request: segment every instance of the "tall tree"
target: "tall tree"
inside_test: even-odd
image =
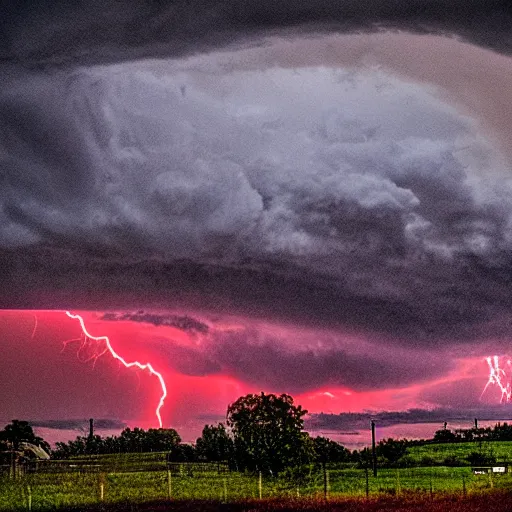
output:
[[[290,395],[282,394],[278,396],[274,394],[249,394],[240,398],[228,407],[227,416],[227,423],[233,433],[235,449],[235,459],[239,469],[244,469],[276,475],[287,467],[298,466],[309,462],[312,457],[312,444],[308,435],[302,431],[303,427],[303,418],[307,413],[300,405],[295,407],[293,399]]]
[[[196,448],[198,456],[212,462],[228,461],[231,457],[233,453],[233,441],[229,436],[224,424],[220,423],[216,426],[212,425],[207,425],[203,428],[202,435],[196,442]]]
[[[351,452],[339,443],[324,437],[319,436],[312,439],[313,443],[315,455],[315,461],[319,463],[324,464],[331,462],[344,462],[350,460]]]

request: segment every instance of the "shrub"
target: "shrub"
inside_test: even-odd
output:
[[[432,466],[436,465],[436,461],[433,457],[425,455],[421,458],[419,466]]]
[[[465,459],[473,466],[486,466],[494,464],[496,462],[496,458],[494,455],[477,452],[473,452]]]
[[[460,459],[456,456],[454,455],[450,455],[445,458],[443,462],[444,465],[454,467],[464,465]]]

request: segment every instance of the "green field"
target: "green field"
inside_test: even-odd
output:
[[[258,475],[250,475],[227,471],[227,467],[214,464],[186,463],[174,464],[167,470],[164,454],[144,453],[81,457],[59,462],[41,464],[37,472],[27,474],[16,480],[0,476],[0,510],[53,510],[67,506],[125,503],[138,504],[155,500],[213,500],[219,502],[233,502],[249,499],[258,499],[260,495],[260,483]],[[452,467],[442,466],[424,467],[380,468],[376,478],[369,472],[367,488],[365,471],[347,463],[327,466],[328,496],[331,500],[353,498],[380,497],[420,495],[429,498],[436,498],[447,493],[459,496],[476,494],[493,489],[512,489],[512,473],[501,475],[473,475],[470,467]],[[320,467],[313,467],[299,478],[293,475],[283,475],[278,478],[263,477],[261,481],[261,496],[266,499],[287,498],[323,498],[325,490],[324,474]],[[480,446],[476,443],[429,445],[409,448],[408,461],[417,463],[426,458],[440,462],[450,455],[462,459],[474,450],[492,450],[498,460],[511,460],[512,442],[495,442]]]
[[[480,452],[484,454],[491,454],[495,456],[497,461],[504,461],[512,463],[512,441],[485,441],[481,442],[452,443],[440,444],[429,444],[421,446],[409,447],[408,452],[410,459],[417,463],[421,463],[426,458],[430,458],[437,463],[443,463],[447,457],[456,457],[463,463],[468,464],[465,458],[472,452]]]

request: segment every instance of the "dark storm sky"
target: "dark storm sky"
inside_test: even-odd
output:
[[[512,194],[510,140],[511,9],[505,2],[460,1],[229,1],[219,2],[84,2],[77,6],[62,2],[19,2],[0,7],[0,259],[1,307],[5,309],[72,309],[129,314],[142,308],[150,323],[134,317],[122,320],[152,325],[148,343],[163,365],[184,376],[231,378],[247,386],[302,393],[334,388],[367,393],[410,388],[406,399],[388,400],[400,406],[428,403],[446,405],[446,382],[451,382],[449,397],[478,402],[477,388],[486,381],[484,355],[507,352],[511,322],[512,232]],[[168,331],[167,315],[175,319],[188,315],[192,323],[181,330],[191,339],[178,343]],[[472,380],[464,389],[454,384],[459,379]],[[208,327],[191,334],[190,325]],[[15,339],[4,346],[15,351]]]

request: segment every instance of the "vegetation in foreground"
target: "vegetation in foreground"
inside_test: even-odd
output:
[[[386,511],[405,512],[421,511],[428,512],[505,512],[512,510],[511,500],[512,493],[503,491],[494,493],[490,495],[475,495],[467,497],[445,496],[432,500],[417,496],[399,497],[382,497],[375,499],[340,499],[327,501],[318,499],[281,499],[247,500],[229,503],[200,500],[188,501],[154,501],[137,504],[132,503],[100,504],[77,508],[73,507],[62,508],[60,512],[183,512],[197,511],[202,512],[268,512],[272,511],[287,512],[297,511],[310,512],[382,512]]]
[[[505,424],[490,429],[451,433],[445,429],[438,431],[431,441],[414,441],[387,439],[379,442],[377,448],[378,476],[374,477],[370,470],[373,459],[369,449],[351,452],[338,443],[322,437],[313,438],[303,431],[303,416],[307,413],[288,395],[268,395],[262,394],[242,397],[229,406],[226,425],[206,425],[195,445],[182,444],[178,433],[173,429],[125,429],[120,435],[103,439],[98,436],[80,437],[68,443],[59,443],[52,455],[62,460],[40,461],[26,468],[34,470],[16,478],[9,478],[9,473],[0,474],[0,510],[63,510],[67,507],[95,509],[98,503],[105,509],[134,510],[150,510],[148,503],[165,510],[200,506],[215,510],[220,508],[236,510],[243,505],[251,510],[288,509],[318,510],[325,509],[378,510],[396,503],[407,509],[459,502],[459,498],[479,500],[482,493],[490,490],[502,492],[512,488],[512,473],[475,475],[469,466],[489,465],[500,459],[505,466],[510,458],[512,441],[502,441],[512,438],[512,427]],[[27,422],[15,421],[0,432],[0,442],[12,460],[24,442],[41,443]],[[329,498],[328,509],[322,505]]]
[[[38,472],[27,474],[21,479],[0,481],[0,510],[28,510],[29,499],[33,510],[48,510],[71,506],[82,507],[101,503],[106,505],[120,503],[142,504],[149,501],[168,500],[179,501],[204,500],[228,503],[246,500],[267,499],[323,499],[326,495],[331,500],[394,497],[402,500],[419,499],[437,499],[448,494],[453,496],[478,495],[484,492],[512,489],[512,474],[494,475],[474,475],[469,467],[393,468],[380,468],[376,477],[362,469],[336,464],[328,464],[325,474],[320,466],[311,465],[309,474],[292,470],[283,473],[278,477],[260,476],[249,472],[231,472],[224,468],[217,468],[215,464],[187,463],[171,464],[169,472],[166,468],[164,454],[142,454],[144,464],[160,464],[161,469],[136,471],[134,466],[124,467],[122,459],[129,457],[129,464],[136,464],[137,454],[121,454],[116,461],[111,455],[108,472],[91,464],[87,467],[85,458],[73,468],[64,468],[59,472]],[[148,455],[152,455],[155,459],[151,461]],[[90,462],[101,461],[101,457]]]

